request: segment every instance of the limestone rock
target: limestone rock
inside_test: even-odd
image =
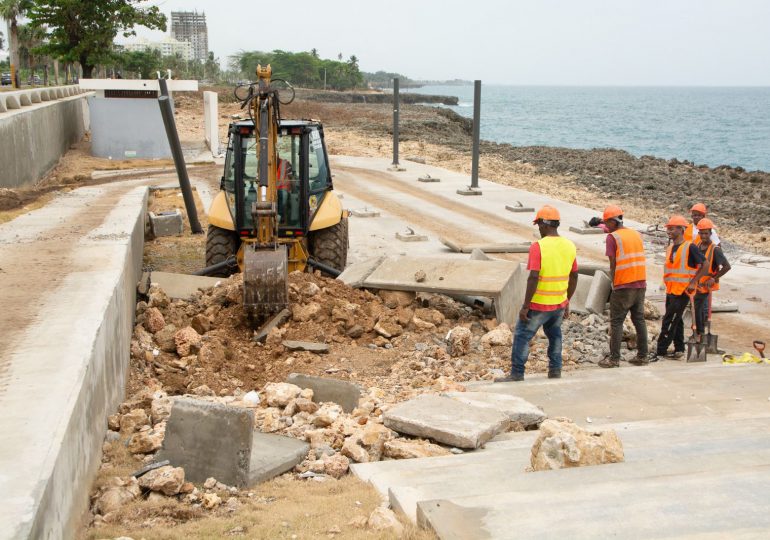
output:
[[[472,334],[469,329],[461,326],[457,326],[451,329],[448,336],[449,351],[452,357],[462,356],[468,353],[470,350]]]
[[[511,346],[512,344],[513,335],[509,326],[505,323],[501,323],[501,324],[481,337],[481,341],[482,345],[489,346]]]
[[[645,300],[644,307],[644,318],[647,320],[660,320],[661,316],[659,309],[653,304],[649,300]]]
[[[370,461],[370,456],[366,449],[361,446],[357,437],[348,437],[343,444],[341,451],[342,455],[345,456],[358,463],[366,463]]]
[[[177,495],[185,482],[185,473],[182,467],[163,466],[148,472],[139,478],[139,485],[143,488],[169,496]]]
[[[207,490],[213,489],[217,485],[217,481],[215,477],[211,477],[207,478],[203,485],[204,489],[209,489]]]
[[[191,392],[194,395],[204,397],[202,396],[207,396],[211,397],[215,395],[214,391],[207,385],[204,384],[199,386],[192,389]]]
[[[392,309],[409,306],[415,298],[415,292],[401,291],[380,290],[378,294],[382,299],[385,306]]]
[[[312,282],[307,282],[302,285],[299,291],[302,296],[306,298],[312,297],[319,293],[321,290],[319,286]]]
[[[323,455],[321,459],[324,465],[324,472],[334,478],[338,479],[345,475],[348,472],[350,461],[346,456],[336,453],[330,456],[328,455]]]
[[[268,383],[265,387],[263,393],[267,404],[272,407],[284,407],[293,399],[298,397],[302,390],[300,387],[289,383]]]
[[[199,352],[201,345],[201,336],[192,327],[188,326],[180,330],[174,335],[174,339],[176,346],[176,352],[181,358]]]
[[[174,338],[177,331],[176,325],[168,324],[161,330],[157,332],[154,336],[160,350],[171,353],[176,351],[176,343]]]
[[[120,420],[120,430],[122,434],[131,434],[139,430],[143,426],[149,424],[149,419],[144,409],[133,409],[128,413],[123,415]]]
[[[162,309],[168,307],[170,303],[170,299],[162,289],[156,284],[152,284],[148,292],[148,304],[150,307],[154,307]]]
[[[321,313],[322,309],[321,305],[315,302],[311,302],[305,305],[299,304],[293,304],[291,308],[292,314],[292,319],[297,322],[306,322],[310,320],[315,319],[318,314]]]
[[[367,523],[368,528],[379,531],[390,531],[397,537],[401,537],[404,531],[404,527],[398,520],[394,512],[388,508],[378,507],[370,514]]]
[[[94,510],[99,514],[103,515],[116,510],[125,504],[135,499],[141,495],[141,490],[136,478],[130,477],[125,480],[115,476],[109,483],[106,489],[98,497],[94,505]]]
[[[318,410],[312,423],[317,427],[325,427],[329,426],[335,422],[343,412],[342,407],[335,403],[324,403]]]
[[[201,500],[202,506],[206,509],[212,509],[220,505],[222,501],[220,497],[215,493],[206,493],[202,495]]]
[[[173,405],[173,399],[169,397],[161,397],[159,398],[153,399],[151,407],[151,420],[153,425],[165,420],[169,417],[171,409]]]
[[[403,332],[403,328],[394,319],[381,317],[375,325],[374,327],[374,331],[381,336],[388,339],[401,335]]]
[[[226,359],[226,349],[219,339],[210,339],[210,340],[203,341],[198,354],[198,358],[200,365],[214,371],[218,371],[225,365]]]
[[[163,316],[160,310],[156,307],[150,307],[145,312],[144,327],[149,333],[155,334],[164,328],[166,324]]]
[[[295,400],[295,404],[296,408],[299,412],[305,412],[311,414],[313,414],[317,412],[319,408],[317,404],[309,399],[300,397]]]
[[[161,447],[163,440],[163,433],[152,431],[141,431],[143,432],[135,433],[129,440],[128,449],[132,454],[136,454],[140,453],[144,454],[154,452]]]
[[[436,309],[428,308],[420,308],[415,311],[415,316],[423,321],[433,324],[437,326],[441,325],[445,320],[444,315]]]
[[[622,443],[614,430],[586,430],[567,420],[545,420],[540,427],[540,435],[533,445],[531,453],[531,465],[535,471],[622,462],[624,458]]]
[[[396,439],[387,441],[384,443],[384,456],[393,459],[405,459],[429,457],[447,455],[450,453],[446,448],[426,441],[418,440]]]
[[[201,335],[206,334],[210,330],[211,324],[209,318],[202,314],[198,314],[193,317],[191,321],[191,326],[195,331]]]

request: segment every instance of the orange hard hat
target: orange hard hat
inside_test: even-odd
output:
[[[545,220],[556,221],[560,221],[560,216],[559,211],[555,208],[549,205],[546,205],[539,209],[533,222],[534,223],[541,219]]]
[[[672,215],[665,227],[671,227],[678,226],[686,228],[688,224],[687,220],[681,215]]]
[[[698,230],[714,229],[714,225],[711,220],[707,218],[702,218],[698,223],[696,227],[697,227]]]
[[[699,212],[706,216],[707,213],[707,207],[702,203],[697,203],[692,206],[691,211]]]
[[[609,219],[616,218],[623,215],[622,209],[618,206],[614,205],[609,205],[611,206],[606,207],[603,214],[603,220],[606,221]]]

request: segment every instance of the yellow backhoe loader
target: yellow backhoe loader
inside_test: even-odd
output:
[[[244,308],[254,324],[260,324],[288,307],[288,272],[314,267],[334,275],[345,268],[348,248],[348,217],[333,190],[322,125],[313,120],[285,120],[280,118],[280,103],[287,104],[293,97],[293,89],[286,84],[281,88],[277,80],[271,81],[271,66],[257,66],[257,82],[239,88],[236,93],[251,118],[231,124],[221,190],[210,207],[206,246],[206,264],[214,270],[209,275],[227,276],[238,268],[244,273]]]

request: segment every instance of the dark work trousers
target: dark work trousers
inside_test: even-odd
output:
[[[695,311],[696,317],[696,327],[698,335],[703,335],[705,332],[705,326],[708,316],[708,311],[709,293],[697,293],[694,298]]]
[[[648,344],[647,329],[644,317],[644,305],[646,288],[629,288],[612,290],[610,301],[610,360],[619,361],[621,357],[620,351],[623,333],[623,324],[629,310],[631,314],[631,319],[637,333],[637,356],[644,358],[648,355]]]
[[[689,296],[683,293],[682,295],[666,294],[665,312],[662,323],[661,330],[657,343],[657,356],[665,356],[669,345],[673,342],[675,352],[685,352],[684,335],[684,328],[682,316],[689,303]]]

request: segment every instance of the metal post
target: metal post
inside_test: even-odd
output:
[[[457,193],[463,195],[481,195],[482,193],[478,186],[479,151],[480,139],[480,111],[481,89],[481,80],[474,80],[474,104],[473,127],[471,184],[466,190],[457,190]]]
[[[399,109],[400,105],[399,100],[399,78],[394,78],[393,83],[393,161],[392,165],[397,168],[399,164]]]
[[[158,99],[160,109],[169,143],[176,168],[180,186],[182,192],[189,223],[193,234],[202,234],[203,230],[198,219],[195,203],[191,187],[184,160],[184,158],[175,123],[173,112],[168,95],[161,95]],[[162,93],[165,86],[165,81],[159,80]]]

